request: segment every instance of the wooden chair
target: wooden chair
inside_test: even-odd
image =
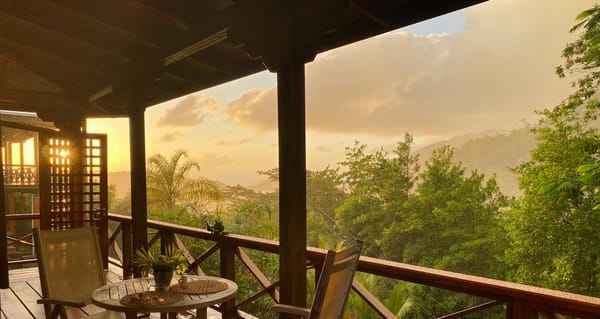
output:
[[[34,229],[35,247],[38,263],[42,292],[42,299],[38,300],[39,305],[43,303],[47,319],[54,319],[58,318],[67,319],[67,312],[64,307],[81,308],[91,303],[91,292],[97,288],[105,285],[105,280],[98,238],[93,227],[83,227],[64,230],[44,230]],[[96,319],[118,319],[125,318],[124,314],[110,311],[103,311],[86,317]]]
[[[352,285],[362,246],[362,242],[358,241],[356,245],[339,252],[329,250],[326,255],[316,289],[314,299],[311,308],[306,308],[280,304],[274,305],[273,309],[278,312],[302,316],[303,318],[316,319],[325,319],[342,318],[347,301]]]

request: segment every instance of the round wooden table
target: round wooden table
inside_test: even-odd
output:
[[[199,281],[218,281],[224,283],[227,287],[223,290],[212,293],[181,293],[167,289],[167,295],[178,294],[182,296],[172,296],[180,300],[165,304],[154,304],[154,302],[144,302],[145,298],[137,298],[135,303],[121,301],[123,297],[128,301],[132,301],[131,297],[144,296],[152,295],[154,280],[148,277],[130,279],[106,285],[95,290],[92,294],[92,302],[96,305],[103,308],[114,311],[124,312],[127,319],[131,319],[136,318],[138,313],[161,313],[161,318],[166,318],[168,313],[168,318],[176,318],[177,312],[186,310],[195,309],[197,318],[206,318],[207,307],[216,304],[231,300],[235,297],[238,287],[235,282],[219,277],[186,275],[188,282]]]

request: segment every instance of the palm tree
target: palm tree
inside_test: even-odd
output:
[[[149,206],[154,208],[165,209],[172,209],[176,207],[181,207],[185,209],[190,209],[196,213],[206,213],[208,203],[211,201],[221,201],[223,196],[221,191],[215,182],[201,177],[197,178],[190,178],[189,175],[194,169],[200,169],[198,162],[190,159],[182,161],[189,154],[184,150],[177,150],[169,160],[160,154],[155,154],[148,158],[147,183],[148,198]]]

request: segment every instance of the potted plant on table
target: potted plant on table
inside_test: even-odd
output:
[[[186,259],[180,251],[173,246],[170,245],[166,247],[164,254],[153,250],[148,250],[142,249],[137,251],[134,257],[134,264],[139,267],[143,276],[147,276],[150,273],[152,273],[155,281],[156,289],[166,289],[170,284],[174,271],[178,274],[183,274],[187,269],[188,264]]]

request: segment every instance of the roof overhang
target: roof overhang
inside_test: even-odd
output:
[[[484,0],[303,0],[295,7],[290,7],[291,1],[245,0],[180,0],[174,1],[116,0],[100,1],[2,0],[0,4],[0,109],[35,112],[46,120],[57,121],[73,117],[113,117],[126,116],[132,100],[146,107],[268,69],[274,72],[289,56],[289,51],[293,46],[295,59],[309,62],[319,53],[473,5]],[[294,31],[290,37],[290,26]]]

